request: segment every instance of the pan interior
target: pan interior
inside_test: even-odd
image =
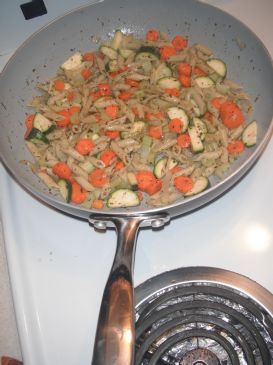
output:
[[[54,196],[30,171],[24,164],[20,163],[21,160],[33,160],[25,145],[23,137],[25,130],[24,123],[25,115],[32,111],[27,106],[28,101],[38,92],[34,89],[38,82],[44,81],[53,76],[61,63],[77,50],[84,51],[96,49],[99,42],[108,38],[116,28],[126,33],[132,33],[142,37],[148,29],[152,27],[166,32],[171,35],[182,34],[188,37],[191,44],[196,43],[202,43],[213,49],[217,57],[224,59],[228,66],[228,78],[240,83],[250,95],[254,105],[254,112],[253,119],[257,119],[259,124],[258,131],[258,142],[255,148],[248,150],[233,166],[230,170],[229,175],[225,181],[235,182],[234,175],[241,166],[246,166],[253,157],[257,156],[269,138],[272,129],[271,122],[273,111],[272,95],[273,91],[273,71],[271,59],[263,45],[251,31],[241,23],[227,14],[209,5],[190,0],[172,0],[167,2],[163,0],[138,1],[128,0],[107,0],[80,9],[57,20],[33,36],[17,51],[3,71],[0,80],[0,105],[1,139],[0,150],[3,161],[17,180],[37,197],[50,204],[71,212],[76,215],[87,216],[92,211],[66,205],[59,196]],[[193,205],[181,200],[174,205],[180,206],[180,213],[192,209]],[[143,206],[132,211],[142,213],[160,210]],[[188,202],[195,201],[198,206],[199,195],[188,200]],[[113,214],[118,213],[125,214],[123,210],[114,210]],[[205,194],[215,188],[214,184]]]

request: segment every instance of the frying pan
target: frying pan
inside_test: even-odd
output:
[[[133,364],[134,354],[134,301],[132,269],[133,267],[137,233],[140,226],[160,227],[176,216],[188,213],[211,201],[226,191],[242,178],[260,156],[272,134],[273,96],[273,70],[271,58],[263,45],[250,29],[229,15],[209,5],[193,0],[106,0],[77,10],[58,19],[27,40],[13,56],[3,71],[0,78],[0,119],[1,123],[0,148],[2,161],[16,180],[39,200],[68,214],[86,219],[98,229],[114,226],[117,231],[117,250],[111,271],[103,295],[93,355],[93,365],[111,364],[126,365]],[[174,34],[182,34],[188,36],[191,43],[202,43],[213,49],[218,57],[224,59],[228,66],[228,77],[241,84],[250,95],[254,104],[254,117],[258,122],[258,136],[255,148],[250,149],[233,165],[225,179],[221,181],[211,180],[211,187],[199,195],[159,208],[153,208],[144,205],[128,209],[110,209],[102,212],[64,203],[59,196],[48,190],[20,161],[32,159],[23,140],[24,130],[23,121],[26,113],[31,111],[25,106],[35,93],[35,85],[53,76],[58,66],[76,50],[84,51],[97,48],[97,36],[103,42],[116,29],[142,36],[151,27]]]

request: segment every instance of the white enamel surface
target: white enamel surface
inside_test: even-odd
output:
[[[10,178],[2,167],[0,167],[1,195],[1,207],[7,253],[17,318],[25,365],[86,365],[90,364],[95,328],[103,289],[113,258],[115,247],[115,234],[112,230],[105,233],[97,233],[85,222],[64,215],[40,203],[29,195]],[[250,277],[273,292],[272,260],[273,256],[273,172],[272,168],[273,142],[272,140],[264,154],[248,175],[229,192],[215,202],[200,210],[184,217],[175,219],[162,230],[156,232],[148,229],[140,230],[136,255],[135,276],[136,285],[148,278],[164,271],[185,266],[214,266],[234,271]],[[264,42],[273,56],[273,44],[271,31],[273,7],[272,0],[256,1],[238,0],[206,1],[220,7],[241,19],[251,27]],[[7,57],[0,57],[1,64],[7,61]],[[86,2],[68,1],[77,5]],[[57,8],[55,15],[61,14]]]

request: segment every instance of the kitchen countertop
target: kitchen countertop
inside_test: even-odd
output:
[[[9,280],[5,251],[3,235],[3,228],[0,222],[0,356],[8,355],[15,358],[19,360],[22,358],[21,353],[19,342],[14,310]]]
[[[15,358],[21,360],[22,358],[17,329],[12,297],[9,278],[7,260],[6,261],[5,247],[1,215],[0,216],[0,358],[7,355]],[[6,54],[0,54],[0,72],[8,60],[12,53],[8,53]],[[0,200],[2,197],[2,191],[0,188]]]

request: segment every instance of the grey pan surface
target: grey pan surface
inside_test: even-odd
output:
[[[258,142],[255,148],[249,150],[234,165],[226,179],[220,182],[213,182],[211,188],[199,195],[162,208],[154,208],[143,206],[127,210],[123,209],[108,211],[110,215],[120,214],[126,216],[137,214],[151,214],[164,211],[174,216],[190,211],[208,202],[221,194],[242,177],[258,158],[271,137],[273,108],[272,98],[273,92],[273,70],[271,58],[263,45],[250,29],[226,13],[204,3],[192,0],[137,0],[107,0],[77,10],[58,19],[34,35],[21,46],[11,59],[0,76],[0,121],[1,125],[0,150],[2,160],[16,180],[39,199],[59,209],[79,217],[87,218],[93,211],[64,203],[59,196],[50,191],[19,160],[32,160],[23,140],[25,115],[31,111],[26,105],[36,92],[35,85],[52,77],[60,64],[76,50],[86,51],[98,48],[95,39],[106,40],[117,28],[125,32],[143,36],[148,29],[152,27],[165,31],[171,35],[182,34],[189,38],[190,43],[203,43],[214,50],[217,57],[224,59],[228,66],[228,77],[241,84],[250,95],[254,105],[254,117],[258,122]]]

